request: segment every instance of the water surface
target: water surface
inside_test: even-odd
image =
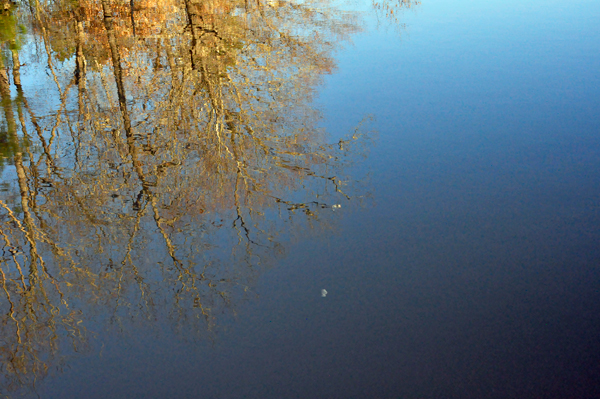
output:
[[[44,8],[22,3],[2,14],[3,72],[0,82],[2,96],[0,226],[2,289],[1,391],[16,397],[215,398],[592,398],[600,396],[600,274],[600,138],[600,75],[600,7],[594,2],[426,1],[418,3],[237,2],[160,2],[153,4],[117,2],[59,3]]]

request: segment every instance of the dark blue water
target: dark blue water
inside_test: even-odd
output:
[[[203,334],[165,324],[149,329],[145,323],[126,319],[122,327],[103,328],[111,313],[102,311],[90,321],[90,347],[49,370],[50,375],[36,388],[42,398],[588,398],[600,397],[600,28],[600,3],[592,1],[458,1],[426,0],[400,14],[401,28],[365,13],[366,30],[353,36],[352,43],[336,53],[337,70],[320,87],[314,103],[324,111],[322,126],[335,137],[352,130],[367,115],[374,117],[368,128],[376,132],[365,147],[367,154],[346,172],[360,180],[360,195],[334,211],[330,227],[306,229],[297,237],[285,232],[286,252],[253,281],[249,294],[231,306],[233,310],[219,318],[216,326]]]

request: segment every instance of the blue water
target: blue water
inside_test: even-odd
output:
[[[593,1],[459,1],[425,0],[399,17],[405,26],[399,30],[365,14],[366,31],[352,37],[353,43],[337,54],[338,70],[328,77],[315,102],[325,111],[324,127],[333,135],[347,132],[368,114],[378,135],[366,158],[355,166],[355,174],[364,175],[370,197],[361,205],[343,206],[335,230],[289,243],[287,254],[258,279],[248,299],[236,305],[235,315],[201,342],[171,331],[149,332],[131,325],[122,334],[113,331],[96,337],[91,352],[74,358],[40,388],[40,397],[146,398],[600,398],[600,58],[600,3]]]

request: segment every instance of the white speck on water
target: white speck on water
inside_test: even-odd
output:
[[[328,293],[327,290],[323,289],[321,291],[321,295],[322,297],[326,297],[327,293]]]

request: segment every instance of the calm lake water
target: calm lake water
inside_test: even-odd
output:
[[[323,0],[246,2],[232,0],[129,2],[91,0],[84,2],[17,2],[0,15],[0,40],[2,44],[0,132],[0,393],[9,397],[88,398],[596,398],[600,396],[600,7],[599,1],[450,1],[440,0],[331,3]]]

